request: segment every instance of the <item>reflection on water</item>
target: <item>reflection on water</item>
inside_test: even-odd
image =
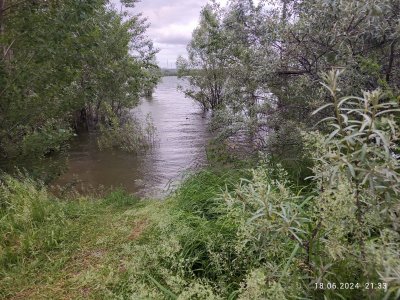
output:
[[[175,77],[164,77],[151,98],[142,100],[140,104],[133,112],[140,118],[144,118],[149,112],[157,129],[157,141],[155,147],[146,153],[137,155],[123,152],[102,152],[97,149],[95,137],[88,135],[84,135],[77,138],[71,147],[69,163],[69,171],[58,180],[56,184],[65,185],[77,178],[85,186],[124,187],[127,191],[143,196],[158,196],[164,195],[169,186],[176,184],[184,173],[205,164],[205,145],[208,137],[207,126],[207,120],[197,105],[176,90],[179,80]]]

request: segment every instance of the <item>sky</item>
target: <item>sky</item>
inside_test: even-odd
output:
[[[186,57],[186,46],[191,39],[191,35],[198,23],[201,9],[207,2],[207,0],[143,0],[135,5],[137,6],[132,11],[136,13],[142,13],[144,17],[148,18],[150,26],[147,32],[148,36],[152,39],[156,48],[161,49],[157,56],[157,60],[160,67],[165,68],[175,68],[176,59],[180,55]],[[113,0],[117,9],[120,7],[119,0]],[[217,0],[220,4],[225,5],[228,0]]]

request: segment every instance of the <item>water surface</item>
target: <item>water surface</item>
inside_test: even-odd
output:
[[[69,170],[59,178],[57,184],[64,185],[78,180],[83,187],[95,187],[102,186],[108,188],[121,186],[130,192],[140,196],[155,197],[160,197],[166,194],[172,187],[176,185],[185,174],[204,165],[206,161],[205,148],[208,138],[207,119],[198,106],[177,90],[178,83],[182,83],[175,77],[163,77],[151,98],[142,99],[138,107],[132,111],[142,120],[149,112],[157,129],[155,146],[149,152],[138,154],[133,154],[120,151],[110,151],[102,152],[97,149],[95,137],[89,134],[78,136],[71,146],[69,164]]]

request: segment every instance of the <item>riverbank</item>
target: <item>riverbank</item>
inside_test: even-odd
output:
[[[195,215],[206,208],[207,203],[227,185],[231,187],[244,173],[240,171],[204,171],[186,181],[177,192],[164,201],[140,200],[121,190],[116,190],[102,197],[67,197],[63,199],[54,198],[45,188],[28,179],[18,180],[5,176],[1,189],[2,203],[0,232],[2,237],[0,256],[0,298],[5,299],[112,299],[132,297],[136,299],[149,298],[154,299],[169,298],[170,294],[163,286],[165,282],[159,282],[160,277],[159,272],[170,272],[157,263],[158,259],[164,259],[168,251],[176,251],[175,247],[179,247],[174,231],[180,224],[188,228],[179,228],[179,235],[190,228],[190,232],[202,234],[196,228],[196,223],[203,218]],[[163,240],[163,231],[167,229],[176,238]],[[185,214],[192,214],[192,225],[183,220]],[[186,245],[188,251],[198,251],[194,245]],[[149,259],[152,255],[159,258]],[[176,276],[171,274],[171,280]]]
[[[138,199],[119,189],[102,196],[67,196],[61,199],[53,196],[42,186],[28,179],[17,180],[7,176],[3,178],[0,193],[0,237],[0,298],[5,299],[208,299],[296,299],[300,296],[309,299],[336,299],[335,290],[313,289],[322,271],[309,269],[322,258],[333,262],[323,279],[339,285],[335,276],[341,276],[350,282],[360,281],[362,287],[366,281],[386,284],[379,276],[378,272],[390,257],[381,258],[379,249],[368,248],[368,266],[372,271],[364,279],[358,261],[352,256],[329,258],[335,249],[330,245],[338,240],[326,241],[323,234],[316,242],[314,235],[317,215],[312,215],[321,199],[289,182],[286,172],[278,166],[272,169],[264,165],[251,170],[228,168],[206,169],[186,179],[177,190],[163,201]],[[340,290],[344,299],[381,299],[386,295],[395,295],[382,288],[370,290],[360,288]],[[312,257],[305,246],[309,240],[314,241]],[[332,221],[337,227],[337,218]]]

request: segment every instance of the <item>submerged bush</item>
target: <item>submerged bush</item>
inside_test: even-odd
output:
[[[150,115],[147,115],[144,125],[139,121],[132,117],[130,117],[122,123],[118,118],[111,118],[110,122],[110,126],[100,126],[100,136],[97,141],[100,150],[113,149],[119,149],[128,152],[132,152],[136,153],[150,148],[155,143],[156,128]]]

